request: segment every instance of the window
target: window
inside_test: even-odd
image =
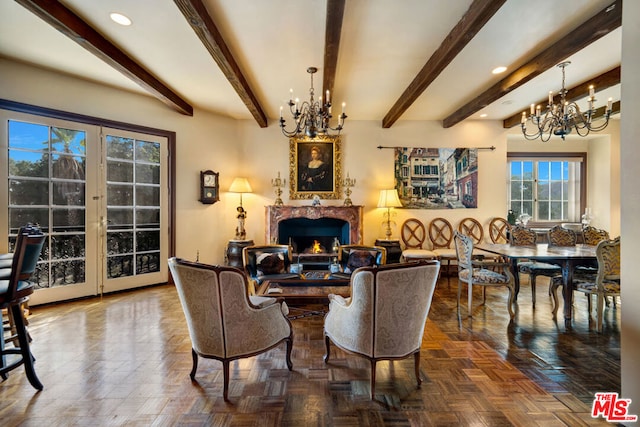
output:
[[[508,197],[509,209],[513,211],[517,217],[522,214],[527,214],[531,216],[533,221],[566,222],[579,222],[584,197],[586,193],[585,182],[582,178],[585,174],[586,155],[582,153],[577,154],[563,154],[559,157],[557,153],[550,154],[542,153],[526,156],[519,153],[509,154],[508,171]]]

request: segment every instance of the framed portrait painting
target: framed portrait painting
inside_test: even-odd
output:
[[[316,195],[321,199],[340,199],[341,169],[341,156],[340,137],[320,135],[313,138],[305,137],[295,137],[290,139],[290,199],[313,199]]]

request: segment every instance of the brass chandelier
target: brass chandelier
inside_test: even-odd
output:
[[[528,140],[534,140],[539,138],[544,142],[548,142],[552,135],[560,136],[563,140],[574,129],[579,136],[584,137],[591,132],[597,132],[607,128],[612,110],[612,101],[610,97],[602,121],[595,117],[596,110],[594,106],[595,92],[593,85],[589,86],[588,109],[583,113],[575,101],[566,101],[567,90],[565,86],[565,68],[571,63],[567,61],[556,65],[562,69],[562,88],[559,93],[561,101],[557,104],[553,103],[553,93],[549,91],[548,104],[545,112],[542,116],[542,110],[540,105],[531,104],[529,117],[526,112],[522,112],[521,126],[524,137]],[[600,122],[596,126],[593,122],[594,118]],[[528,127],[528,123],[534,125]],[[529,130],[534,131],[529,134]]]
[[[330,121],[332,118],[332,107],[329,90],[326,91],[324,102],[321,95],[316,101],[315,97],[313,83],[313,76],[317,71],[317,67],[309,67],[306,71],[310,74],[311,80],[311,86],[309,90],[309,101],[300,102],[298,98],[293,101],[293,91],[291,88],[290,97],[288,104],[295,123],[295,128],[289,131],[285,128],[286,122],[283,116],[283,107],[280,107],[280,117],[279,121],[283,134],[288,137],[291,137],[303,134],[311,138],[315,138],[318,133],[327,134],[330,130],[339,133],[343,129],[344,121],[347,117],[345,113],[345,108],[346,104],[342,102],[342,110],[336,127],[330,127]]]

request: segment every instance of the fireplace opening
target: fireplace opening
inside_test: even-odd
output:
[[[278,244],[291,244],[293,254],[312,254],[315,241],[320,247],[321,251],[315,253],[333,253],[334,238],[342,244],[348,244],[350,232],[349,223],[343,220],[334,218],[321,218],[317,219],[299,218],[290,218],[292,219],[282,220],[278,225]]]

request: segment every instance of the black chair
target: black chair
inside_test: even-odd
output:
[[[357,268],[364,267],[372,267],[386,264],[386,257],[387,255],[386,248],[379,246],[351,245],[341,245],[338,249],[338,262],[340,271],[331,274],[331,279],[350,279],[351,275]]]
[[[30,349],[29,338],[26,328],[22,305],[34,291],[34,284],[28,280],[35,271],[37,262],[46,238],[37,227],[22,227],[19,232],[13,256],[10,277],[6,280],[0,280],[0,309],[6,309],[12,316],[19,347],[5,348],[5,340],[0,338],[0,376],[6,379],[6,374],[19,366],[24,365],[27,377],[32,386],[38,390],[42,390],[43,386],[35,373],[33,356]],[[21,357],[8,363],[7,355],[20,355]]]
[[[249,290],[251,294],[255,293],[255,289],[259,285],[266,280],[276,280],[300,278],[300,274],[290,272],[292,255],[290,246],[286,245],[256,245],[243,248],[243,265],[249,281],[249,286],[254,288]]]

